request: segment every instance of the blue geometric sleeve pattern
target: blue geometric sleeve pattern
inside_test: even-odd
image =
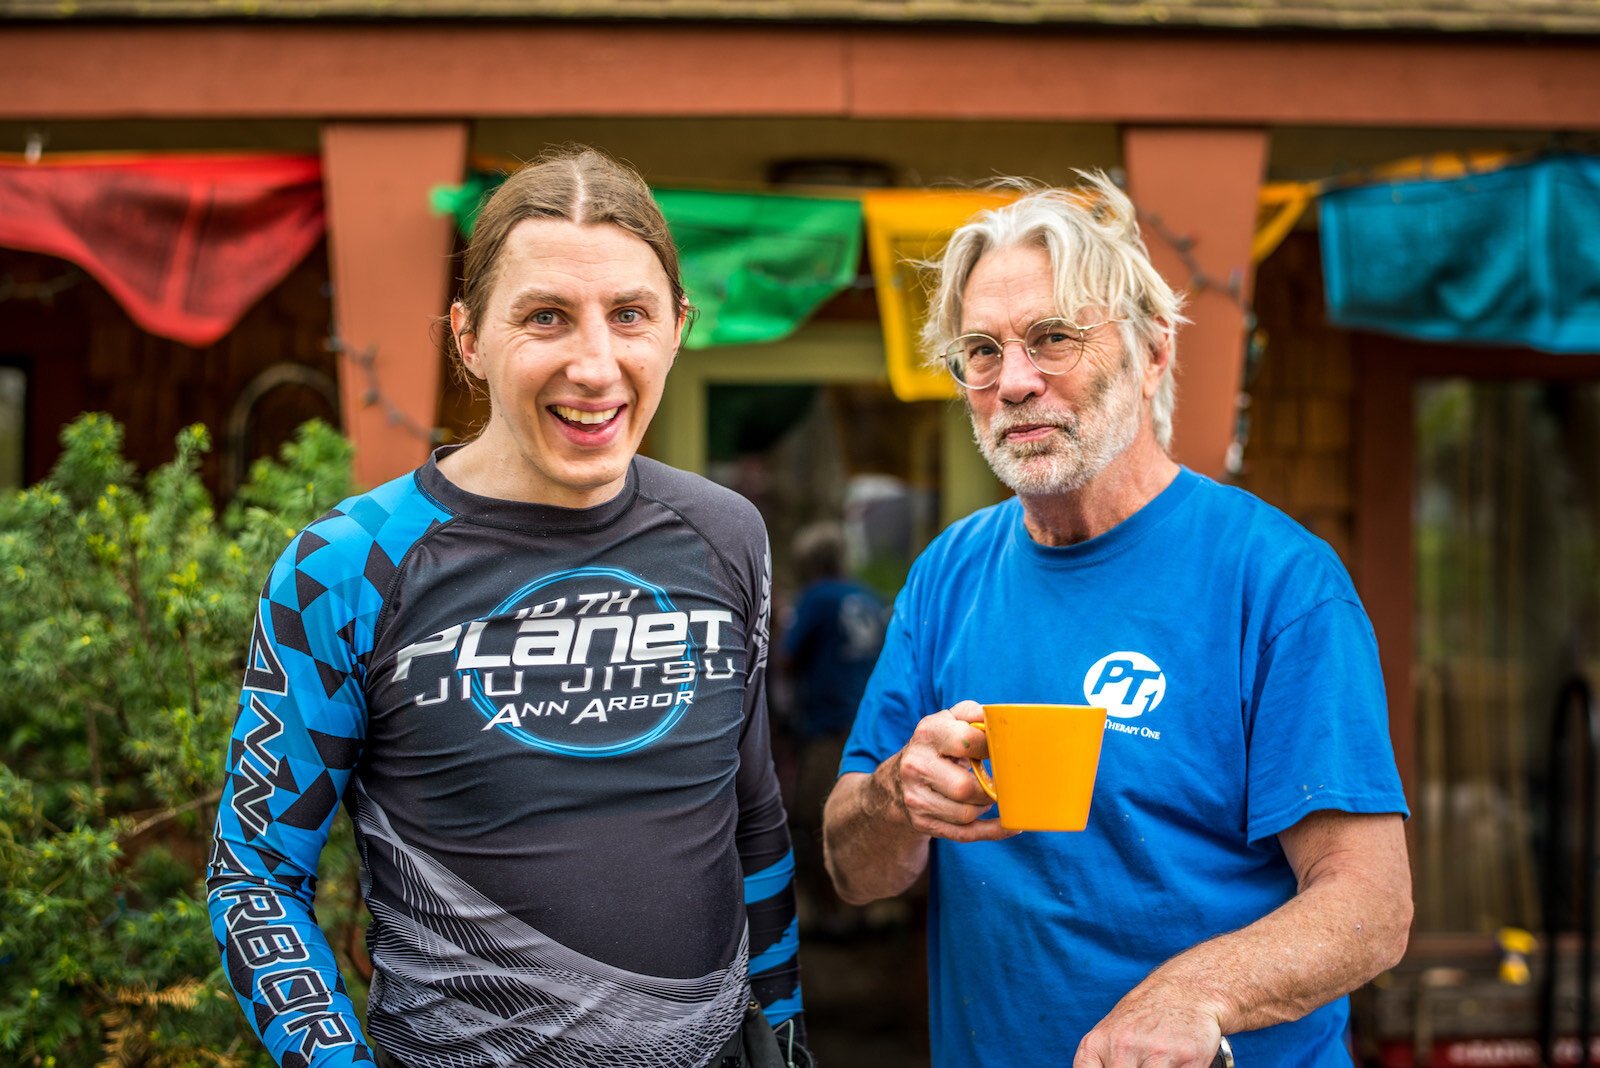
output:
[[[756,588],[755,622],[751,629],[750,672],[745,699],[745,734],[740,746],[740,768],[738,776],[739,817],[735,840],[745,874],[744,894],[749,935],[749,975],[752,993],[773,1026],[794,1018],[798,1040],[804,1040],[798,952],[798,930],[793,882],[794,862],[783,805],[770,752],[766,695],[767,639],[770,605],[770,573],[763,534],[760,541],[762,555],[752,562]]]
[[[774,1026],[800,1015],[802,1008],[798,952],[798,930],[793,883],[794,861],[788,838],[784,810],[774,791],[767,803],[740,810],[739,849],[746,873],[744,889],[749,936],[749,977],[753,996],[760,1002],[769,1022]],[[772,765],[769,759],[765,761],[769,774]]]
[[[775,927],[786,917],[788,922],[780,927],[777,939],[760,950],[753,943],[749,969],[753,989],[759,994],[765,993],[767,997],[761,999],[765,1015],[773,1026],[799,1015],[802,1010],[801,992],[798,978],[798,922],[793,905],[794,856],[791,850],[770,867],[744,878],[744,890],[747,912],[760,916],[770,914],[778,922],[767,924],[768,929]],[[752,918],[752,934],[762,925]]]
[[[208,904],[214,933],[236,998],[269,1052],[285,1068],[371,1062],[336,960],[313,912],[318,863],[345,787],[361,753],[367,721],[363,685],[377,620],[398,567],[412,544],[451,517],[418,492],[410,474],[341,504],[294,539],[271,571],[264,588],[251,640],[208,872]]]

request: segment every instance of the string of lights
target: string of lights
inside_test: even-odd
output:
[[[1194,252],[1196,241],[1190,236],[1172,232],[1157,213],[1141,213],[1141,219],[1151,232],[1174,250],[1188,275],[1187,288],[1191,294],[1209,290],[1221,293],[1240,309],[1246,334],[1246,357],[1238,404],[1235,433],[1227,452],[1226,464],[1229,473],[1237,475],[1242,471],[1244,451],[1249,439],[1250,390],[1265,356],[1266,336],[1259,326],[1252,303],[1244,296],[1242,270],[1235,269],[1224,282],[1205,271]],[[448,440],[448,432],[438,427],[425,427],[413,418],[383,392],[377,361],[377,348],[373,344],[357,351],[343,341],[336,332],[330,332],[326,347],[363,376],[365,388],[362,394],[362,405],[381,407],[388,422],[433,447]],[[873,285],[870,276],[859,276],[851,288],[863,288]]]
[[[1195,253],[1196,242],[1191,236],[1175,233],[1163,224],[1161,216],[1156,213],[1141,213],[1140,217],[1146,227],[1175,252],[1188,275],[1187,289],[1192,294],[1208,290],[1222,294],[1240,309],[1245,333],[1245,355],[1243,373],[1236,402],[1235,430],[1225,456],[1226,471],[1231,475],[1240,475],[1244,468],[1244,456],[1250,433],[1251,391],[1265,357],[1267,338],[1260,326],[1251,301],[1244,294],[1243,269],[1234,268],[1225,281],[1220,281],[1205,271]]]
[[[0,302],[19,300],[35,301],[48,305],[52,304],[57,296],[79,284],[84,276],[80,270],[72,269],[46,280],[22,282],[9,275],[0,277]]]
[[[370,344],[359,351],[346,344],[336,332],[331,332],[324,345],[343,363],[351,367],[362,376],[364,385],[361,397],[363,407],[380,407],[388,424],[400,427],[407,433],[433,447],[444,443],[449,437],[443,428],[422,425],[383,392],[377,362],[378,352],[376,344]]]
[[[1244,329],[1245,351],[1233,437],[1226,454],[1226,468],[1230,474],[1241,474],[1250,434],[1251,391],[1266,357],[1267,337],[1243,288],[1244,269],[1235,268],[1225,277],[1216,277],[1205,269],[1196,253],[1196,239],[1167,225],[1159,213],[1138,213],[1148,233],[1173,250],[1188,278],[1183,282],[1191,293],[1218,292],[1239,308]],[[1380,165],[1350,168],[1315,182],[1278,184],[1302,185],[1312,198],[1328,189],[1372,181],[1485,173],[1540,153],[1592,149],[1593,142],[1579,144],[1567,139],[1540,146],[1520,145],[1497,151],[1446,151]],[[356,351],[334,335],[329,338],[328,348],[362,378],[364,405],[379,407],[387,421],[420,441],[436,444],[448,436],[441,428],[422,425],[384,393],[375,346]],[[0,276],[0,301],[32,300],[47,304],[83,280],[83,273],[75,268],[48,280],[20,281],[12,276]],[[869,273],[859,273],[848,288],[865,289],[875,285]],[[1125,177],[1113,170],[1113,177],[1125,185]],[[488,190],[477,190],[480,199]]]

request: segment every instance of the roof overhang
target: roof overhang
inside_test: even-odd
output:
[[[812,27],[791,25],[393,23],[380,27],[349,24],[32,25],[0,29],[0,68],[7,72],[0,119],[35,121],[147,118],[453,119],[576,116],[796,116],[871,119],[936,119],[1227,125],[1319,125],[1591,130],[1600,129],[1600,51],[1592,41],[1424,37],[1407,40],[1320,35],[1202,34],[983,28]]]
[[[0,0],[0,18],[87,22],[107,19],[278,22],[342,20],[417,20],[455,23],[503,19],[559,21],[610,19],[669,23],[758,21],[772,24],[937,25],[942,24],[1137,29],[1158,31],[1196,29],[1471,34],[1600,35],[1600,4],[1592,0],[1205,0],[943,0],[267,0]]]

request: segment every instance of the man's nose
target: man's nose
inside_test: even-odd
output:
[[[621,376],[614,338],[608,322],[584,324],[577,337],[577,348],[568,364],[567,377],[573,384],[597,391],[603,391],[617,382]]]
[[[995,387],[1000,399],[1008,403],[1020,403],[1043,392],[1045,387],[1044,376],[1034,364],[1027,352],[1024,343],[1015,339],[1001,341],[1002,359],[1000,374]]]

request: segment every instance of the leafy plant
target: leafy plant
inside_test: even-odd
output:
[[[180,433],[174,458],[142,480],[121,453],[122,428],[104,415],[85,415],[63,431],[64,454],[49,478],[0,500],[0,891],[0,1061],[28,1065],[254,1065],[266,1062],[223,977],[204,902],[203,870],[258,592],[273,560],[294,533],[350,492],[349,443],[324,425],[308,423],[277,461],[259,461],[236,499],[219,518],[196,472],[209,438],[200,425]],[[360,925],[353,849],[345,820],[324,857],[318,913],[339,951],[357,946]]]

